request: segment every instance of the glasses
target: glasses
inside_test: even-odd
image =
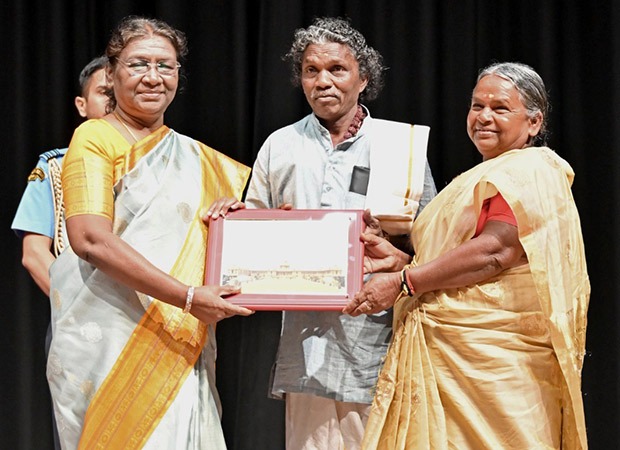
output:
[[[164,77],[171,77],[176,74],[181,66],[178,62],[174,63],[164,62],[149,62],[144,60],[126,61],[119,59],[117,60],[127,68],[132,76],[142,76],[148,73],[150,70],[155,69],[160,76]]]

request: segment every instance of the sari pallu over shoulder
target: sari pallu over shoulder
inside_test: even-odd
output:
[[[501,170],[491,172],[481,180],[480,184],[489,183],[496,187],[510,205],[517,219],[519,231],[519,239],[527,255],[541,308],[548,321],[554,350],[561,368],[565,383],[564,392],[562,430],[562,448],[570,449],[587,448],[587,440],[581,388],[581,374],[585,352],[585,343],[590,287],[579,215],[570,189],[574,179],[574,172],[568,163],[551,150],[543,147],[511,151],[501,163]]]
[[[48,372],[56,413],[61,422],[61,438],[70,447],[91,448],[141,448],[161,422],[204,348],[207,338],[207,327],[192,316],[177,308],[120,286],[71,252],[68,257],[58,261],[53,294],[58,299],[54,313],[55,332]],[[187,284],[199,285],[203,283],[207,230],[200,220],[200,211],[221,195],[240,197],[249,173],[248,168],[202,144],[162,127],[127,153],[115,190],[114,217],[114,232],[131,245],[156,266]],[[190,434],[189,427],[178,432]],[[67,425],[63,436],[62,423]]]

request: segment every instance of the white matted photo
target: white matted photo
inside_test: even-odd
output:
[[[223,220],[212,221],[209,232],[209,249],[207,261],[207,280],[209,284],[233,285],[241,287],[241,294],[228,298],[233,302],[257,309],[337,309],[342,307],[361,286],[363,259],[363,246],[358,238],[363,228],[360,211],[326,210],[241,210],[230,214]]]

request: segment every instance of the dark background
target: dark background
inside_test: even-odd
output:
[[[2,91],[0,110],[3,165],[1,187],[0,291],[4,293],[0,323],[1,384],[0,389],[0,449],[43,449],[51,447],[49,399],[45,378],[44,337],[49,318],[49,304],[20,265],[20,243],[9,228],[30,171],[41,152],[56,147],[66,147],[79,120],[73,104],[79,71],[86,62],[103,51],[111,30],[123,15],[140,14],[158,17],[187,33],[190,51],[186,65],[187,84],[166,113],[166,124],[251,166],[262,141],[274,130],[299,119],[309,111],[301,92],[289,84],[289,69],[281,59],[291,41],[294,29],[308,24],[317,15],[347,16],[383,56],[387,67],[386,86],[378,100],[367,105],[375,117],[431,125],[429,159],[439,190],[455,176],[481,160],[466,134],[465,125],[469,97],[478,69],[494,61],[519,61],[532,65],[546,81],[552,102],[550,146],[573,165],[576,175],[573,191],[581,216],[592,288],[583,388],[590,447],[596,449],[617,448],[620,437],[618,347],[620,335],[617,284],[620,240],[618,234],[620,106],[620,5],[615,1],[370,0],[366,1],[228,0],[183,1],[3,0],[0,6],[0,84]],[[229,319],[218,325],[218,385],[224,404],[223,424],[230,449],[283,449],[283,403],[266,399],[267,383],[280,329],[280,314],[262,312],[250,318]]]

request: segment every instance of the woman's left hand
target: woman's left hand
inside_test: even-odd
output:
[[[353,316],[358,316],[362,314],[373,314],[392,307],[401,292],[401,281],[399,272],[377,274],[373,276],[344,308],[343,313]]]
[[[235,198],[229,197],[221,197],[213,202],[206,212],[202,217],[203,222],[208,223],[210,218],[216,220],[218,217],[223,217],[230,211],[241,209],[245,209],[245,204]]]

